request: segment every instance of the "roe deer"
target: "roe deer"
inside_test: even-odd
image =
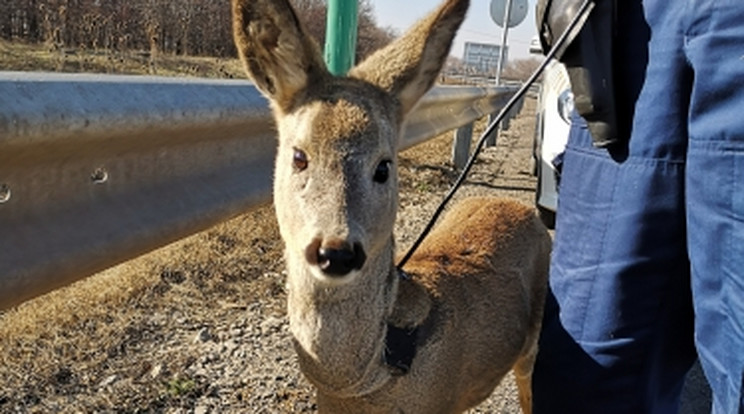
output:
[[[279,141],[274,180],[274,201],[288,269],[288,312],[293,340],[303,374],[316,386],[320,413],[460,413],[486,399],[511,368],[515,370],[523,412],[531,412],[531,381],[545,293],[550,244],[550,237],[532,209],[513,201],[485,198],[468,199],[454,206],[410,260],[403,275],[395,267],[393,230],[397,207],[397,148],[403,118],[434,82],[446,58],[454,36],[468,9],[468,0],[448,0],[404,35],[351,70],[347,77],[334,77],[327,71],[316,43],[310,40],[288,0],[233,0],[234,36],[241,59],[258,89],[269,98],[277,123]]]

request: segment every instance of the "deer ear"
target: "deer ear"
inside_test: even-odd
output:
[[[349,76],[370,82],[388,91],[400,101],[403,114],[409,112],[434,83],[447,57],[457,30],[464,19],[469,5],[469,0],[446,0],[438,9],[420,21],[394,42],[376,52],[352,70]]]
[[[240,57],[249,76],[254,82],[259,90],[271,100],[274,108],[286,113],[292,109],[298,96],[305,88],[319,77],[327,77],[328,73],[317,45],[306,33],[288,0],[232,0],[233,28],[235,43]]]

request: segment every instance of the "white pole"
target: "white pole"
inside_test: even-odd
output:
[[[509,26],[509,22],[512,8],[512,0],[507,0],[505,10],[503,22],[502,38],[501,43],[499,57],[497,65],[497,70],[495,78],[495,83],[497,86],[500,85],[501,79],[501,75],[505,61],[505,53],[507,46],[507,39]]]

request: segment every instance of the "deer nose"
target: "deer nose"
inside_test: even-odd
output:
[[[330,240],[315,244],[317,249],[314,253],[314,261],[324,274],[333,277],[342,277],[354,270],[360,270],[363,266],[366,260],[366,255],[362,246],[358,243],[351,244],[345,241],[339,240]]]

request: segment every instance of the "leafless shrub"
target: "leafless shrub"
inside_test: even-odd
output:
[[[502,73],[502,78],[504,79],[524,81],[534,72],[541,63],[541,60],[536,58],[530,58],[526,59],[517,59],[509,63],[504,69]]]
[[[149,53],[150,65],[155,65],[159,54],[227,57],[235,56],[231,31],[230,8],[227,0],[216,1],[210,0],[139,0],[117,1],[83,0],[0,0],[0,38],[29,43],[44,43],[53,51],[82,48],[90,50],[123,51],[134,50]],[[359,23],[357,60],[391,41],[395,34],[391,29],[379,28],[375,20],[373,8],[369,0],[361,0],[359,7]],[[326,0],[293,0],[298,12],[308,24],[308,30],[322,46],[325,42],[326,16]]]

